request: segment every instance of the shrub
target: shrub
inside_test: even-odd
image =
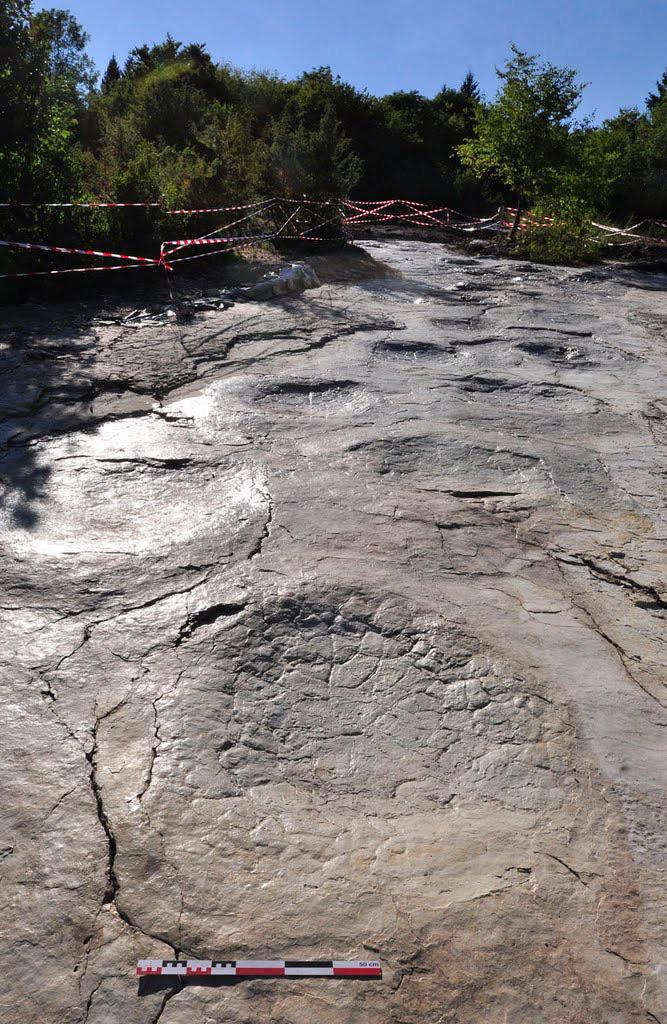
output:
[[[602,246],[592,222],[595,218],[595,211],[582,201],[569,196],[542,200],[536,203],[530,213],[530,222],[518,233],[511,253],[540,262],[554,264],[586,264],[600,257]]]

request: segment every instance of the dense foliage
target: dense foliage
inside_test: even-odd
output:
[[[53,201],[73,199],[162,200],[169,205],[218,205],[271,194],[376,198],[398,196],[445,203],[477,214],[502,202],[539,206],[579,225],[593,213],[624,219],[636,216],[667,217],[667,71],[649,94],[643,109],[624,110],[598,127],[572,120],[583,89],[572,70],[545,64],[513,47],[505,67],[499,70],[499,93],[491,103],[484,100],[471,73],[458,88],[443,87],[432,99],[413,91],[375,97],[344,82],[325,66],[290,81],[270,73],[244,73],[226,64],[214,64],[203,43],[182,44],[168,36],[163,42],[134,48],[122,65],[113,55],[97,87],[95,70],[86,54],[87,34],[66,10],[34,12],[30,0],[0,0],[0,200],[5,201]],[[158,228],[147,218],[123,219],[120,215],[98,213],[85,220],[85,233],[133,241]],[[63,214],[51,214],[49,238],[65,223]],[[68,214],[68,238],[77,230],[77,214]],[[25,213],[20,228],[29,232],[31,214]]]

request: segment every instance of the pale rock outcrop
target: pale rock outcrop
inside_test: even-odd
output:
[[[293,1024],[649,1024],[663,1019],[658,969],[664,925],[665,605],[665,314],[661,278],[609,270],[584,271],[463,257],[438,243],[368,243],[383,273],[336,281],[275,303],[247,303],[132,329],[86,303],[7,311],[2,328],[3,635],[0,854],[4,979],[0,1020],[25,1024]],[[137,957],[373,957],[386,969],[382,983],[271,980],[138,992],[133,970]]]

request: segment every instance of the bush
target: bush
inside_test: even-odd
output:
[[[552,198],[536,203],[530,213],[530,220],[518,233],[512,249],[512,254],[540,262],[552,264],[586,264],[600,257],[602,246],[592,222],[595,218],[595,211],[581,200],[569,197]]]

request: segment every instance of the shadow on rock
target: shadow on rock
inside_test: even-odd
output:
[[[31,306],[12,311],[0,330],[0,370],[4,383],[0,404],[0,509],[6,524],[32,529],[39,519],[39,507],[46,501],[51,468],[40,460],[38,442],[40,438],[76,428],[87,418],[81,403],[86,391],[91,389],[89,376],[95,355],[88,318],[79,324],[58,323],[53,310],[45,306]]]
[[[7,308],[0,330],[0,371],[4,383],[0,401],[0,513],[7,528],[34,529],[48,498],[51,470],[40,440],[98,426],[104,420],[145,414],[170,389],[198,378],[197,335],[192,341],[192,352],[183,346],[181,325],[212,305],[207,298],[214,280],[221,289],[264,280],[267,271],[276,276],[291,271],[275,254],[264,254],[264,261],[250,260],[211,266],[203,273],[184,273],[168,298],[162,281],[140,286],[129,283],[108,292],[85,293],[86,298],[73,301],[69,291],[65,300],[32,302]],[[354,248],[308,256],[322,282],[344,282],[396,276],[394,272],[361,249]],[[336,331],[347,322],[349,310],[336,307],[323,289],[319,293],[296,291],[270,298],[300,316],[304,310]],[[228,346],[221,350],[220,339],[209,330],[203,337],[217,359],[224,358]],[[301,254],[287,253],[289,260]]]
[[[104,316],[112,317],[120,324],[125,313],[118,297],[102,299],[98,296],[83,303],[30,303],[6,311],[0,330],[0,373],[4,382],[0,400],[0,512],[6,527],[34,528],[40,519],[40,510],[48,499],[49,482],[52,471],[40,444],[44,439],[95,426],[108,416],[109,407],[130,389],[135,402],[142,388],[129,379],[116,379],[109,365],[100,364],[100,325]]]

